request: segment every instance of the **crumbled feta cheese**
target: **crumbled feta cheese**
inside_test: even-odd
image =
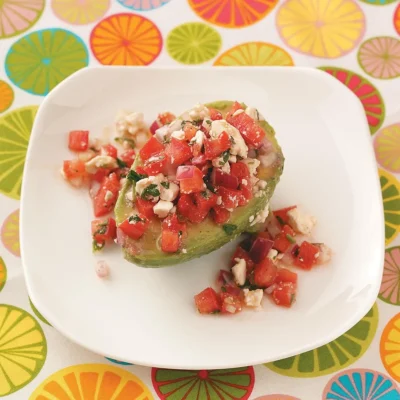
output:
[[[166,125],[159,128],[155,131],[155,136],[157,140],[161,143],[162,143],[165,141],[170,137],[171,133],[169,130],[169,127]]]
[[[248,158],[241,161],[242,163],[246,164],[249,170],[251,175],[256,175],[258,166],[260,165],[260,161],[259,160],[255,158],[255,159]]]
[[[225,162],[222,156],[219,157],[212,160],[212,165],[217,168],[220,168],[223,172],[230,173],[230,165],[228,161]]]
[[[118,168],[118,165],[115,159],[112,157],[104,155],[100,155],[93,158],[89,161],[85,163],[85,168],[87,172],[91,174],[95,174],[99,168],[109,168],[111,169]]]
[[[122,112],[117,116],[116,123],[116,129],[118,134],[122,135],[127,134],[131,135],[135,135],[142,131],[147,130],[146,123],[145,125],[143,113],[137,112],[128,113],[126,112]]]
[[[169,182],[169,186],[170,187],[166,188],[162,185],[160,185],[160,196],[161,200],[170,201],[170,202],[174,201],[177,197],[179,193],[179,186],[173,182]]]
[[[249,218],[249,221],[250,223],[254,221],[255,218],[252,214]]]
[[[187,254],[187,249],[182,249],[182,253],[184,254]]]
[[[270,258],[272,260],[273,260],[277,257],[278,253],[278,251],[274,249],[270,249],[272,250],[269,250],[268,255],[267,254],[268,258]]]
[[[87,162],[96,156],[96,154],[95,152],[91,150],[86,150],[88,151],[78,153],[78,159],[86,163]],[[103,149],[102,150],[103,152]]]
[[[149,137],[147,133],[143,132],[142,133],[138,133],[136,136],[136,143],[137,147],[141,148],[149,139]],[[128,148],[132,147],[130,143]],[[127,143],[125,140],[124,143]]]
[[[318,254],[317,261],[318,264],[324,264],[330,261],[330,260],[332,256],[332,251],[329,247],[324,244],[318,244],[318,246],[320,250]]]
[[[241,183],[244,185],[247,185],[248,183],[249,182],[245,179],[242,179]]]
[[[132,202],[133,200],[133,191],[130,191],[126,193],[125,197],[127,200]]]
[[[267,186],[267,182],[263,180],[259,180],[257,183],[257,187],[261,189],[262,190],[266,188]]]
[[[258,307],[262,304],[261,303],[263,296],[263,290],[261,289],[251,290],[247,289],[243,289],[243,290],[245,305],[249,307]]]
[[[184,140],[185,138],[185,134],[183,130],[181,128],[180,130],[174,131],[171,135],[171,137],[173,137],[179,140]]]
[[[264,209],[257,213],[255,219],[251,222],[251,226],[252,226],[259,223],[264,223],[267,218],[269,214],[269,203],[267,203]]]
[[[272,165],[277,159],[277,154],[273,152],[272,152],[267,155],[260,155],[258,158],[263,166],[266,167],[268,167]]]
[[[167,217],[167,216],[173,207],[174,205],[172,202],[168,201],[160,200],[153,208],[154,213],[160,218],[164,218]]]
[[[175,205],[170,211],[171,214],[175,214],[177,209]]]
[[[260,114],[256,108],[252,107],[247,107],[245,111],[245,113],[255,120],[255,121],[259,121],[264,120],[266,119]]]
[[[234,278],[234,279],[237,285],[240,286],[244,285],[246,280],[246,262],[244,259],[240,258],[241,259],[236,259],[234,260],[238,262],[231,268]]]
[[[225,131],[230,137],[232,142],[230,153],[233,155],[237,155],[243,158],[247,158],[248,148],[242,136],[238,130],[233,126],[229,124],[226,120],[217,120],[212,122],[211,128],[210,135],[213,139],[218,138],[220,134]]]
[[[208,117],[209,117],[210,114],[208,108],[203,104],[198,104],[195,106],[190,110],[189,111],[189,117],[193,120],[202,120]]]
[[[112,192],[108,190],[107,190],[104,197],[104,200],[107,202],[113,198],[114,196]]]
[[[212,120],[211,120],[207,118],[205,118],[202,123],[202,126],[208,133],[211,128]]]
[[[231,163],[236,163],[237,161],[237,157],[234,155],[230,155],[229,160],[227,160]]]
[[[260,180],[256,177],[252,175],[250,178],[250,183],[253,188],[254,189],[255,189],[257,184],[259,181]]]
[[[237,117],[235,116],[239,115],[245,111],[246,110],[240,109],[236,110],[232,115],[233,117]]]
[[[200,147],[203,146],[204,141],[205,137],[204,133],[200,130],[198,130],[195,135],[191,140],[190,142],[192,145],[196,144],[200,146]]]
[[[289,225],[297,232],[302,234],[309,235],[316,224],[317,221],[315,217],[308,215],[301,211],[296,207],[287,213]]]
[[[140,197],[146,187],[152,184],[154,184],[158,187],[155,188],[159,190],[157,191],[161,191],[161,186],[160,184],[165,178],[163,174],[159,174],[155,176],[151,176],[147,178],[142,179],[137,182],[135,188],[136,192]],[[148,200],[158,201],[159,197],[158,196],[154,197],[150,196]]]
[[[217,205],[221,205],[222,203],[222,198],[223,197],[219,196],[218,195],[216,203]]]

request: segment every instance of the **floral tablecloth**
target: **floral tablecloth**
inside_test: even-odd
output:
[[[400,362],[400,32],[400,3],[395,0],[47,0],[0,0],[0,292],[0,395],[11,399],[60,400],[201,399],[272,399],[399,400]],[[107,65],[256,65],[309,66],[322,69],[333,75],[357,95],[365,108],[380,174],[385,214],[386,248],[383,277],[379,297],[369,313],[356,325],[341,337],[325,346],[298,356],[264,365],[217,371],[178,371],[141,367],[103,358],[71,343],[50,326],[27,297],[21,265],[19,242],[19,202],[23,167],[32,123],[39,103],[58,83],[78,69],[102,64]]]

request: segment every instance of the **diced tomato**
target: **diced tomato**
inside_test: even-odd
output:
[[[136,174],[137,173],[141,175],[147,176],[147,175],[143,167],[143,166],[138,165],[138,166],[135,167]]]
[[[277,274],[277,267],[270,258],[266,257],[263,261],[255,266],[254,271],[254,284],[261,288],[266,288],[272,285],[275,281]]]
[[[196,134],[199,129],[198,127],[189,122],[188,122],[184,124],[183,130],[185,134],[185,139],[186,141],[190,141]]]
[[[222,186],[229,189],[237,189],[239,185],[239,182],[237,177],[233,175],[224,172],[218,168],[214,168],[212,173],[211,176],[211,181],[214,186]]]
[[[241,162],[239,162],[231,164],[231,169],[230,174],[238,178],[239,182],[241,182],[243,178],[244,179],[249,180],[250,176],[250,172],[248,167],[245,163]]]
[[[91,226],[93,240],[99,243],[103,244],[107,241],[110,241],[116,238],[116,221],[112,218],[108,218],[103,220],[96,220],[92,221]]]
[[[232,114],[236,111],[240,109],[244,109],[242,105],[238,102],[236,100],[233,104],[231,109],[230,112]]]
[[[171,142],[167,145],[166,150],[166,154],[168,155],[171,165],[176,166],[181,165],[192,157],[192,149],[186,141],[182,141],[172,137]]]
[[[193,197],[199,211],[202,213],[208,214],[211,208],[216,206],[218,196],[215,195],[215,194],[208,190],[204,190],[204,191],[193,194]]]
[[[132,165],[135,159],[135,151],[132,149],[128,149],[119,156],[120,160],[124,162],[126,165],[126,166],[130,168]]]
[[[200,169],[194,166],[188,167],[178,167],[177,175],[177,179],[180,183],[180,189],[181,193],[186,194],[194,193],[203,191],[205,186],[203,180],[203,174]],[[191,171],[186,175],[185,168]]]
[[[318,247],[304,240],[300,246],[297,252],[297,256],[294,260],[294,264],[299,267],[306,270],[310,270],[314,264],[316,264],[317,259],[319,251]]]
[[[94,213],[96,217],[99,217],[107,214],[112,211],[114,207],[117,200],[118,194],[120,187],[120,181],[115,173],[111,173],[110,175],[104,178],[101,184],[100,188],[98,192],[94,198]]]
[[[81,130],[73,130],[75,131],[70,131],[69,136],[69,141],[68,146],[70,150],[78,152],[86,151],[88,149],[89,143],[89,131]]]
[[[192,158],[191,163],[194,165],[198,166],[202,166],[207,163],[207,160],[204,154],[199,154],[201,155]]]
[[[163,229],[167,229],[177,233],[180,233],[181,236],[184,236],[187,230],[187,227],[185,222],[180,221],[176,213],[169,215],[164,219],[162,223],[162,227]]]
[[[243,112],[234,116],[233,112],[229,112],[226,117],[227,122],[237,128],[242,135],[246,143],[251,146],[255,148],[259,148],[265,136],[265,133],[262,127],[257,124],[250,116]]]
[[[174,253],[178,251],[180,246],[180,244],[179,233],[168,229],[162,229],[161,240],[161,248],[163,252],[170,253]]]
[[[274,216],[275,216],[282,225],[287,224],[288,224],[288,218],[287,213],[291,210],[297,207],[298,206],[291,206],[289,207],[288,207],[273,211]]]
[[[278,268],[277,276],[276,279],[276,283],[284,283],[282,282],[297,284],[298,274],[288,269],[284,268]]]
[[[260,232],[257,234],[257,238],[258,237],[266,239],[272,240],[272,238],[270,234],[268,233],[270,232],[265,231],[264,232]]]
[[[165,125],[169,124],[175,120],[176,118],[176,117],[173,113],[169,112],[163,112],[165,113],[160,113],[158,116],[158,120],[160,121],[161,125]]]
[[[126,235],[132,239],[137,240],[141,238],[145,232],[149,224],[148,219],[142,214],[138,214],[136,215],[132,215],[119,225],[119,229]]]
[[[242,309],[242,304],[240,296],[232,294],[228,292],[223,292],[220,294],[221,302],[221,311],[222,313],[233,314],[240,312]]]
[[[164,151],[154,155],[145,161],[143,166],[143,170],[146,175],[153,176],[163,172],[165,172],[166,169],[168,164],[168,160],[166,155]]]
[[[208,213],[200,211],[195,203],[193,197],[190,195],[186,195],[184,194],[180,196],[177,206],[179,213],[193,223],[199,223],[203,221],[206,217]]]
[[[152,202],[148,200],[142,199],[141,197],[137,197],[136,200],[136,206],[140,214],[143,214],[146,218],[150,219],[155,215],[153,209],[155,203]]]
[[[231,147],[231,143],[229,137],[229,136],[225,131],[221,133],[217,139],[205,139],[204,142],[205,151],[205,155],[208,160],[211,160],[217,157],[222,153],[227,150]]]
[[[82,186],[85,182],[88,175],[85,168],[85,163],[78,159],[74,160],[65,160],[63,163],[63,172],[65,179],[69,181],[73,186],[78,187]]]
[[[255,264],[251,258],[248,252],[239,245],[238,245],[231,259],[231,266],[233,266],[237,263],[236,259],[244,259],[246,262],[246,269],[248,273],[252,272],[254,268]]]
[[[221,302],[219,297],[215,290],[209,287],[204,290],[195,296],[194,297],[196,306],[198,310],[201,314],[209,314],[216,313],[220,312],[221,308]]]
[[[293,243],[293,238],[295,234],[294,230],[288,225],[284,225],[281,232],[275,237],[274,241],[274,245],[273,247],[277,250],[282,253],[286,252]]]
[[[210,119],[214,121],[215,120],[219,120],[223,119],[223,117],[221,113],[217,110],[213,108],[209,108],[210,118]]]
[[[295,285],[292,284],[294,283],[280,283],[275,289],[272,294],[272,297],[274,301],[277,305],[287,307],[291,307],[291,306],[295,300],[296,294],[296,289]]]
[[[220,206],[217,205],[212,208],[211,213],[213,219],[216,224],[221,225],[227,222],[230,218],[231,212]]]
[[[103,155],[112,157],[116,159],[117,157],[117,149],[113,145],[109,144],[102,146],[100,151],[101,155]]]
[[[151,124],[149,129],[151,134],[153,135],[157,132],[155,131],[161,127],[161,126],[160,122],[157,120],[156,120]]]
[[[240,186],[240,193],[238,205],[241,206],[243,206],[247,204],[253,197],[253,195],[250,183],[249,183],[245,185],[241,183]]]
[[[153,135],[146,143],[142,148],[139,153],[142,161],[146,161],[147,160],[152,156],[160,153],[160,152],[164,150],[164,147]]]
[[[237,207],[239,203],[239,200],[241,193],[239,190],[228,189],[223,187],[219,187],[217,190],[217,194],[222,197],[222,206],[227,209],[233,209]]]

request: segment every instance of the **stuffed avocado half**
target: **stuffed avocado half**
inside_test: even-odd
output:
[[[168,125],[159,128],[149,142],[140,150],[120,192],[115,209],[116,220],[118,228],[118,241],[122,247],[126,259],[135,264],[147,267],[163,267],[182,263],[214,251],[244,232],[257,230],[257,225],[266,219],[269,203],[283,170],[284,158],[273,129],[256,109],[231,101],[218,101],[196,106]]]

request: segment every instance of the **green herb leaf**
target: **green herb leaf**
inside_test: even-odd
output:
[[[178,234],[179,238],[180,237],[183,235],[183,231],[179,231]]]
[[[163,182],[161,182],[161,184],[164,188],[169,189],[170,185],[170,183],[165,181]]]
[[[236,144],[236,143],[233,137],[231,136],[230,135],[229,139],[231,143],[232,144]]]
[[[212,124],[212,121],[208,119],[204,121],[206,122],[206,123],[210,125]]]
[[[286,234],[287,241],[288,239],[289,241],[289,242],[293,244],[297,242],[296,241],[290,234]]]
[[[127,176],[127,179],[131,181],[137,182],[142,179],[147,178],[147,175],[138,174],[138,173],[133,170],[130,170]]]
[[[195,120],[191,121],[194,125],[200,125],[202,123],[202,119],[197,119],[199,120]]]
[[[210,198],[210,194],[206,191],[202,191],[204,192],[201,192],[201,196],[206,199],[209,199]]]
[[[206,186],[212,193],[216,193],[216,190],[211,183],[212,182],[207,181],[206,183],[205,181]]]
[[[104,242],[98,242],[94,240],[93,240],[92,244],[92,248],[93,252],[96,252],[102,250],[104,246]]]
[[[139,223],[137,222],[142,222],[143,220],[136,214],[137,215],[133,215],[128,218],[128,221],[130,222]]]
[[[97,234],[105,234],[107,230],[108,225],[108,221],[98,224],[98,230],[92,235],[95,236]]]
[[[257,120],[259,121],[260,119],[259,111],[256,109]]]
[[[225,287],[223,286],[222,285],[221,290],[222,292],[226,292],[227,291]]]
[[[123,161],[121,159],[117,158],[116,160],[119,168],[126,168],[127,166],[127,164]]]
[[[234,233],[234,232],[237,228],[237,226],[233,224],[224,224],[222,227],[226,234],[230,235]]]
[[[226,150],[226,151],[222,153],[223,160],[224,164],[229,160],[230,154],[229,150]]]
[[[211,314],[218,314],[221,312],[218,310],[214,310],[216,311],[212,311]]]
[[[285,225],[285,223],[281,217],[280,216],[276,216],[276,218],[281,225]]]
[[[147,199],[150,197],[157,197],[160,195],[160,191],[158,190],[158,186],[155,184],[151,184],[145,188],[142,193],[141,196],[143,199]]]

